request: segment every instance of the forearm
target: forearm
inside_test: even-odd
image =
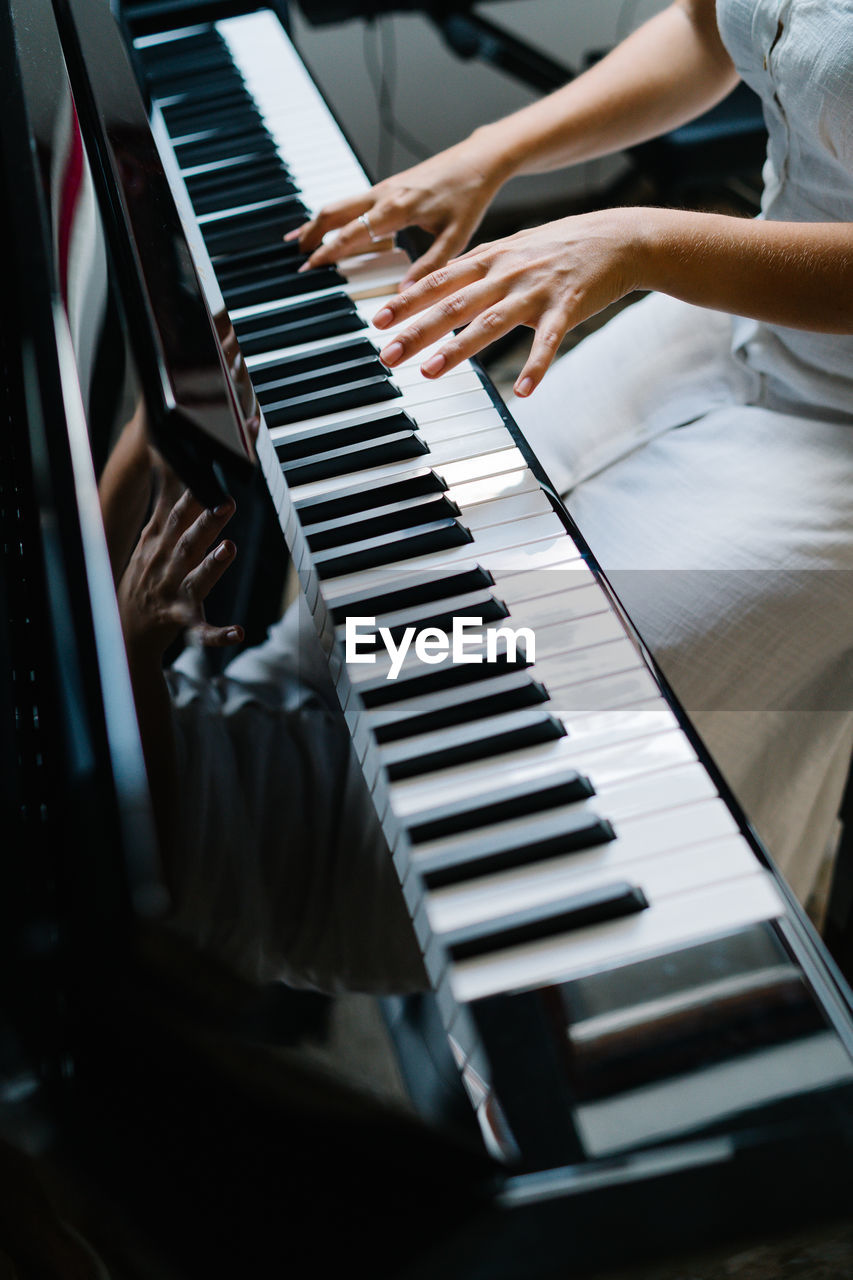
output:
[[[853,223],[787,223],[656,208],[616,212],[632,230],[635,271],[633,282],[636,288],[665,292],[690,303],[779,325],[832,333],[853,333]]]
[[[486,152],[503,182],[514,175],[550,170],[613,153],[665,132],[700,114],[726,95],[737,83],[737,75],[717,32],[713,3],[708,0],[680,0],[647,22],[595,65],[561,89],[514,114],[475,132],[470,141]]]

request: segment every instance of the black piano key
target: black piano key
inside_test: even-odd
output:
[[[354,373],[359,376],[369,373],[390,377],[388,369],[383,365],[369,340],[360,338],[352,342],[304,354],[303,358],[291,355],[280,361],[263,366],[255,365],[253,369],[253,383],[259,395],[271,396],[282,390],[287,391],[303,387],[331,385],[348,381]]]
[[[376,627],[383,627],[389,631],[394,641],[398,642],[407,627],[413,626],[417,629],[431,627],[451,635],[455,618],[467,618],[476,619],[485,624],[506,618],[509,614],[508,607],[487,588],[443,599],[427,605],[420,605],[376,616]],[[469,636],[469,653],[475,653],[473,642]],[[485,652],[480,654],[485,662]]]
[[[328,451],[282,467],[285,477],[290,485],[296,486],[355,472],[371,467],[385,465],[390,462],[413,459],[428,453],[428,446],[415,431],[396,432],[380,440]]]
[[[148,67],[146,71],[146,79],[154,94],[170,94],[181,90],[192,93],[198,88],[213,84],[226,89],[235,83],[243,84],[243,78],[229,59],[220,55],[200,53],[196,56],[191,54],[179,55]]]
[[[366,322],[358,313],[354,304],[347,294],[341,293],[330,298],[310,299],[272,310],[254,318],[235,321],[235,330],[241,349],[246,356],[257,355],[302,343],[350,333],[366,327]]]
[[[174,147],[175,154],[180,170],[187,170],[236,154],[259,156],[272,156],[276,154],[275,144],[270,137],[263,132],[256,129],[248,129],[231,133],[224,130],[208,138],[184,143]]]
[[[469,925],[447,933],[443,940],[453,960],[457,962],[487,955],[516,946],[553,937],[641,912],[649,907],[648,899],[639,887],[625,880],[592,889],[495,919]]]
[[[402,502],[379,506],[371,513],[361,518],[345,517],[309,527],[307,531],[308,543],[312,550],[318,551],[360,540],[371,535],[401,530],[428,520],[460,516],[459,507],[443,494],[426,494]]]
[[[376,419],[368,419],[349,424],[337,422],[301,430],[275,442],[275,450],[279,460],[283,465],[333,449],[339,449],[373,440],[378,441],[383,437],[405,431],[416,431],[415,423],[405,412],[400,412]]]
[[[524,834],[502,835],[492,826],[474,832],[434,851],[416,855],[416,867],[428,889],[436,889],[467,882],[488,875],[538,864],[554,858],[596,847],[614,840],[615,833],[611,823],[592,812],[581,811],[561,816],[558,829],[539,834],[535,817],[525,824]]]
[[[178,94],[185,94],[199,102],[212,94],[217,95],[242,90],[243,94],[247,93],[243,79],[237,71],[218,68],[200,69],[197,74],[176,76],[171,72],[160,77],[148,77],[150,88],[153,96],[158,99],[171,99]]]
[[[358,687],[359,695],[367,709],[414,697],[425,696],[437,690],[475,685],[479,681],[491,678],[503,671],[526,670],[531,664],[519,645],[518,650],[511,659],[506,651],[499,649],[494,660],[478,664],[443,664],[429,670],[419,663],[408,667],[404,665],[396,679],[390,681],[385,673],[359,680]]]
[[[451,549],[472,541],[471,533],[453,517],[429,522],[389,534],[366,539],[343,548],[336,548],[316,553],[314,559],[316,569],[321,579],[340,576],[423,555]]]
[[[320,267],[302,275],[297,272],[289,273],[281,283],[280,291],[276,296],[262,299],[266,302],[283,302],[290,298],[296,298],[301,295],[312,294],[339,288],[344,282],[344,278],[335,267]],[[244,307],[256,305],[248,299],[239,304]],[[214,259],[213,265],[216,272],[217,263]]]
[[[194,212],[199,216],[215,212],[225,207],[248,204],[255,200],[262,200],[296,194],[296,187],[281,171],[272,173],[269,177],[248,180],[244,183],[230,183],[224,179],[218,189],[212,189],[202,194],[191,194],[190,197]]]
[[[367,487],[360,483],[345,485],[331,493],[298,499],[296,504],[302,525],[307,526],[348,515],[372,510],[375,503],[416,496],[422,494],[446,492],[447,487],[441,476],[430,468],[425,467],[407,474],[403,479],[394,476],[378,478]]]
[[[195,201],[196,197],[219,191],[227,192],[231,184],[241,185],[275,176],[283,178],[287,176],[283,165],[278,157],[260,157],[256,159],[239,158],[222,161],[208,169],[186,176],[184,180],[191,199]]]
[[[214,27],[206,26],[197,29],[189,30],[167,42],[138,46],[138,55],[145,68],[158,65],[162,59],[169,56],[170,51],[187,51],[195,49],[201,50],[211,48],[225,49],[224,41]]]
[[[262,203],[258,208],[242,208],[219,217],[211,217],[199,223],[206,247],[216,267],[216,256],[241,252],[251,247],[281,242],[282,237],[288,229],[299,224],[308,215],[304,208],[300,213],[300,202],[290,195]],[[305,282],[302,292],[312,292],[344,283],[344,279],[335,269],[319,267],[299,278]]]
[[[473,685],[465,699],[460,698],[458,689],[445,690],[418,701],[418,711],[410,711],[405,702],[396,704],[370,716],[370,724],[377,742],[385,744],[424,733],[432,732],[458,724],[501,714],[548,701],[548,693],[540,682],[532,680],[528,671],[519,671]]]
[[[138,50],[145,66],[147,79],[161,78],[171,70],[177,75],[184,75],[188,69],[197,65],[204,73],[217,68],[222,76],[236,76],[240,73],[227,47],[218,32],[213,32],[214,40],[190,40],[189,34]]]
[[[300,395],[278,399],[267,404],[259,397],[269,427],[282,426],[330,413],[353,409],[398,397],[402,393],[386,376],[373,374],[336,386],[315,389]],[[425,444],[424,449],[403,455],[413,457],[428,450]],[[389,452],[386,460],[400,460]]]
[[[556,773],[536,779],[504,784],[492,791],[437,804],[415,816],[407,824],[409,839],[416,845],[511,819],[530,816],[592,797],[595,793],[590,780],[573,768],[565,766]]]
[[[267,138],[269,135],[262,117],[256,108],[248,100],[243,106],[231,107],[227,113],[222,115],[207,110],[199,120],[187,120],[181,129],[173,129],[169,131],[172,145],[175,150],[194,142],[212,140],[218,137],[230,137],[255,134]],[[231,152],[242,150],[242,147],[235,147]]]
[[[269,302],[275,302],[302,292],[315,292],[308,288],[306,276],[298,274],[295,269],[270,272],[265,278],[230,286],[221,285],[223,297],[227,306],[231,309],[254,307]]]
[[[285,373],[267,381],[260,381],[269,373],[254,370],[253,384],[262,405],[272,407],[281,399],[288,399],[298,394],[319,395],[326,390],[345,387],[366,377],[376,377],[383,381],[390,381],[390,375],[373,352],[370,356],[355,356],[350,359],[332,362],[321,368],[316,367],[295,371],[292,362]]]
[[[456,725],[452,731],[441,732],[418,739],[405,739],[381,750],[382,759],[390,778],[396,780],[416,776],[558,739],[566,734],[561,722],[541,707],[533,707],[469,724]]]
[[[393,587],[380,587],[371,593],[355,592],[338,599],[332,611],[335,622],[342,623],[348,615],[371,616],[442,601],[467,592],[485,589],[494,585],[494,580],[490,572],[480,566],[442,574],[424,575],[395,579]]]
[[[306,259],[306,255],[300,253],[295,245],[288,245],[272,242],[254,246],[250,249],[235,254],[219,255],[211,260],[219,280],[225,283],[239,283],[255,277],[263,278],[264,272],[285,267],[289,270],[296,270]]]
[[[161,88],[153,94],[161,110],[170,133],[184,127],[187,121],[204,120],[207,109],[224,117],[230,109],[238,109],[247,104],[252,105],[253,100],[240,79],[225,89],[219,84],[194,86],[192,92],[184,86],[175,86],[170,92]]]
[[[253,250],[245,254],[218,258],[214,266],[221,285],[233,290],[263,287],[273,277],[286,277],[297,271],[306,258],[291,245],[257,245]]]
[[[225,92],[214,88],[202,94],[191,95],[178,93],[169,98],[161,94],[156,96],[170,136],[180,136],[189,130],[207,122],[228,119],[232,112],[253,106],[253,100],[241,84]]]
[[[157,48],[157,56],[153,58],[146,57],[147,50],[139,51],[145,66],[146,78],[151,84],[169,77],[182,78],[188,70],[195,68],[206,72],[213,69],[233,74],[234,65],[226,49],[220,44],[212,42],[188,44],[181,39],[162,43]]]
[[[376,358],[377,352],[368,338],[360,337],[332,347],[305,353],[288,354],[280,359],[254,365],[253,380],[255,387],[261,389],[277,385],[278,380],[287,380],[305,371],[315,370],[322,371],[358,358]]]

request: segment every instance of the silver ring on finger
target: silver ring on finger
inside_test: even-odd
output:
[[[364,227],[372,243],[375,244],[381,243],[386,237],[375,235],[372,231],[367,213],[358,216],[358,220]]]

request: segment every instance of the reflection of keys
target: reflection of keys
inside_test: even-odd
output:
[[[377,358],[390,333],[374,334],[369,322],[402,275],[402,254],[378,253],[321,271],[299,272],[303,258],[281,236],[325,202],[369,184],[275,17],[258,12],[166,42],[139,41],[193,207],[264,411],[259,453],[285,529],[294,530],[294,510],[312,558],[304,576],[312,606],[330,611],[334,636],[343,645],[347,617],[370,617],[398,643],[408,628],[452,630],[453,618],[480,619],[485,640],[507,628],[533,633],[535,654],[497,644],[494,663],[428,666],[409,653],[391,681],[391,656],[378,645],[375,663],[349,667],[349,680],[361,697],[346,708],[361,755],[372,741],[388,782],[381,815],[443,1011],[466,1053],[457,1006],[485,996],[545,984],[678,947],[698,937],[774,917],[783,910],[780,897],[738,830],[601,583],[556,513],[478,372],[468,363],[431,383],[412,364],[389,373]]]

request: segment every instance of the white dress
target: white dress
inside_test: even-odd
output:
[[[832,841],[853,739],[853,338],[768,326],[653,295],[629,307],[560,361],[531,399],[513,401],[512,410],[632,619],[771,853],[801,899],[807,899]],[[853,221],[853,4],[848,0],[717,0],[720,30],[741,75],[762,97],[769,133],[761,217],[793,221]]]

